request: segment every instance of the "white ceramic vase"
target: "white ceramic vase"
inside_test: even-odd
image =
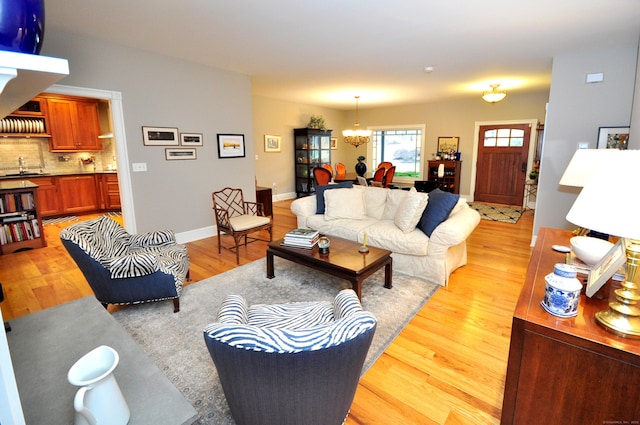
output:
[[[119,355],[114,349],[106,345],[102,345],[87,353],[72,366],[68,373],[68,381],[73,385],[81,387],[76,393],[74,400],[74,408],[76,412],[75,425],[99,425],[103,424],[116,425],[124,425],[128,423],[130,416],[130,411],[116,380],[113,373],[119,361]]]

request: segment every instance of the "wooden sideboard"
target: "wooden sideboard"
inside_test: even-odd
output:
[[[554,264],[564,262],[565,254],[551,250],[554,244],[569,245],[570,231],[542,228],[539,234],[530,261],[525,281],[514,314],[501,420],[501,425],[559,424],[566,425],[603,424],[640,424],[640,340],[621,338],[607,331],[596,323],[595,312],[607,309],[612,282],[607,283],[600,293],[604,296],[589,298],[582,294],[576,318],[560,318],[546,312],[541,305],[545,290],[545,276],[553,271]]]

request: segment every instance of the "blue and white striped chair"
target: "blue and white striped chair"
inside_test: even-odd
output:
[[[204,339],[217,370],[232,416],[238,425],[268,424],[289,425],[336,425],[344,423],[354,397],[365,359],[375,332],[377,321],[371,313],[364,311],[354,291],[350,289],[340,292],[333,301],[248,306],[243,296],[229,296],[222,305],[217,321],[207,326],[204,332]]]
[[[61,241],[86,278],[96,297],[106,307],[110,304],[132,304],[173,299],[174,312],[179,312],[179,299],[184,281],[188,277],[190,262],[186,246],[176,242],[174,233],[169,230],[155,231],[137,235],[130,234],[116,221],[106,216],[77,223],[62,230],[60,234]]]

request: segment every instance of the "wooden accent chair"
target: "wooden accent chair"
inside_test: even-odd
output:
[[[388,188],[391,183],[392,183],[396,168],[397,167],[393,166],[386,170],[383,180],[383,187]]]
[[[226,248],[234,252],[235,249],[237,264],[240,264],[239,259],[239,247],[243,237],[245,246],[249,243],[260,239],[257,238],[249,238],[248,235],[266,229],[269,233],[269,241],[272,241],[272,223],[270,217],[265,217],[262,203],[244,201],[243,194],[241,189],[231,188],[228,187],[212,193],[213,207],[215,214],[218,238],[218,253],[221,254],[221,233],[227,234],[233,237],[235,243],[234,247]]]
[[[325,185],[329,184],[331,180],[332,175],[331,174],[326,168],[322,167],[317,167],[313,169],[313,174],[316,188],[318,186]]]
[[[346,168],[344,164],[339,162],[335,164],[336,175],[335,176],[336,179],[342,179],[346,178]]]

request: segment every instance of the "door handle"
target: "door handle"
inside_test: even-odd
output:
[[[526,171],[526,162],[523,162],[522,165],[522,172],[525,173]]]

